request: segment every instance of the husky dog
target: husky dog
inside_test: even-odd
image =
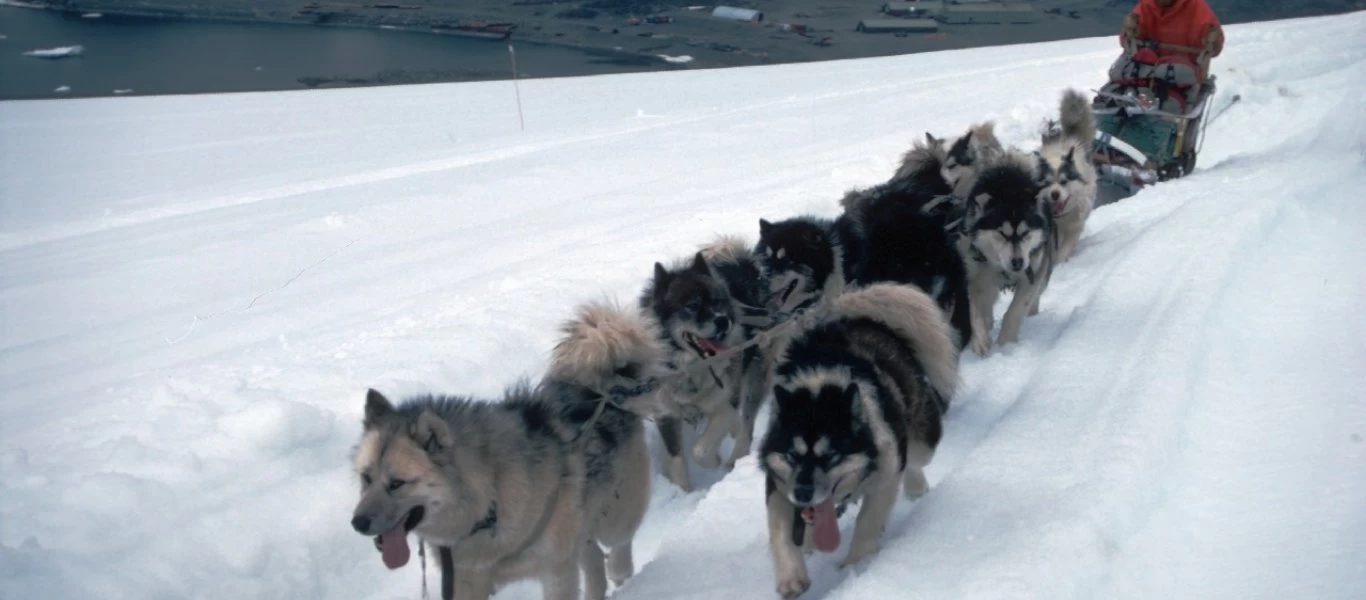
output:
[[[913,180],[894,180],[885,184],[848,193],[842,202],[846,215],[863,235],[861,263],[850,282],[861,286],[885,281],[914,285],[934,298],[957,331],[957,347],[961,349],[970,337],[971,329],[966,270],[955,241],[956,234],[949,231],[949,219],[961,216],[951,199],[935,194],[945,188],[947,184],[920,184]]]
[[[903,154],[899,165],[890,181],[910,184],[930,195],[937,196],[951,195],[954,189],[943,173],[949,158],[948,147],[944,139],[935,137],[927,131],[923,140],[917,140],[909,151]]]
[[[946,155],[942,163],[941,172],[942,177],[954,191],[954,196],[964,198],[984,165],[994,160],[1004,152],[1004,148],[994,134],[994,122],[989,121],[972,125],[965,134],[946,146]]]
[[[1060,245],[1056,257],[1058,263],[1069,260],[1083,231],[1085,223],[1094,207],[1097,190],[1097,175],[1091,157],[1091,149],[1096,127],[1090,103],[1084,96],[1073,90],[1066,90],[1060,108],[1060,120],[1044,136],[1043,145],[1037,153],[1037,173],[1041,187],[1040,195],[1050,208],[1056,223]]]
[[[728,432],[736,443],[725,463],[727,470],[750,451],[754,421],[767,391],[768,368],[763,349],[752,345],[724,360],[703,362],[748,342],[761,329],[755,322],[767,322],[768,289],[756,260],[744,242],[735,237],[723,237],[686,260],[669,267],[656,262],[653,277],[640,296],[640,307],[659,324],[666,364],[681,376],[669,378],[654,397],[654,406],[642,409],[642,415],[655,417],[668,458],[667,477],[685,491],[692,490],[686,459],[682,455],[682,421],[705,420],[704,431],[691,449],[694,460],[705,469],[721,466],[720,445]]]
[[[959,245],[967,267],[972,318],[971,346],[980,356],[989,352],[994,304],[1003,289],[1014,288],[1014,295],[1002,322],[996,344],[1016,342],[1023,316],[1037,314],[1040,298],[1051,278],[1057,241],[1051,211],[1039,196],[1040,187],[1033,169],[1034,161],[1026,154],[1011,150],[988,166],[978,177],[967,198]]]
[[[949,196],[952,191],[939,172],[943,143],[927,133],[925,143],[918,142],[902,159],[902,165],[890,181],[867,188],[851,190],[842,199],[843,214],[834,221],[802,216],[775,223],[760,219],[760,241],[754,250],[770,279],[774,311],[788,313],[841,293],[846,285],[861,286],[883,281],[913,284],[934,297],[959,331],[959,344],[965,344],[971,333],[965,267],[947,227],[950,216],[957,212]]]
[[[555,349],[548,376],[535,390],[524,381],[508,389],[500,403],[461,397],[417,397],[396,406],[379,391],[369,390],[365,405],[363,434],[354,456],[362,491],[351,524],[359,533],[375,537],[385,565],[392,569],[405,565],[410,555],[406,534],[414,533],[436,548],[442,572],[442,599],[487,600],[498,585],[524,578],[539,578],[546,600],[580,599],[580,569],[584,576],[585,598],[604,599],[608,578],[620,586],[634,571],[631,543],[648,505],[650,472],[642,424],[638,416],[600,401],[599,391],[634,379],[632,371],[648,369],[657,356],[651,332],[630,316],[607,305],[587,305],[564,329],[566,336]]]
[[[765,278],[769,283],[769,308],[777,314],[791,314],[796,310],[811,307],[823,298],[838,296],[843,290],[846,282],[854,279],[861,262],[863,236],[850,218],[844,216],[833,220],[809,216],[798,216],[774,223],[760,218],[760,236],[753,253],[758,259]]]
[[[922,470],[930,461],[941,436],[942,418],[958,384],[958,356],[949,327],[936,303],[915,287],[880,282],[831,299],[819,322],[794,335],[781,351],[775,375],[775,407],[761,445],[760,464],[765,473],[769,539],[779,595],[790,599],[804,593],[810,585],[802,550],[808,543],[823,552],[835,552],[841,543],[836,519],[837,505],[859,500],[860,506],[851,544],[840,567],[852,565],[879,550],[883,529],[901,488],[908,497],[918,497],[929,488]]]

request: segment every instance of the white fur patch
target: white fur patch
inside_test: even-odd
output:
[[[825,436],[821,437],[812,445],[811,450],[812,454],[822,457],[829,448],[829,440]]]
[[[833,386],[841,388],[847,387],[852,380],[852,374],[848,367],[836,366],[838,367],[819,367],[800,370],[795,374],[779,382],[778,385],[790,391],[805,389],[817,394],[824,386]]]
[[[768,453],[764,458],[766,464],[778,477],[784,480],[790,480],[792,476],[792,471],[791,466],[782,453]]]
[[[378,461],[381,448],[380,439],[380,432],[373,430],[365,432],[357,448],[354,458],[355,471],[359,474],[370,468]]]

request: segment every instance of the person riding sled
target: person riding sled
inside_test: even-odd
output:
[[[1199,95],[1200,88],[1208,76],[1210,60],[1223,52],[1224,36],[1220,22],[1204,0],[1140,0],[1126,17],[1119,36],[1124,52],[1109,70],[1110,83],[1102,91],[1113,93],[1135,90],[1147,91],[1161,110],[1182,115]]]

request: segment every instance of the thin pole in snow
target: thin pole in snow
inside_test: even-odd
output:
[[[515,91],[516,95],[519,124],[521,131],[525,131],[525,127],[521,100],[515,56],[515,50],[511,38],[510,30],[505,38],[509,54]]]

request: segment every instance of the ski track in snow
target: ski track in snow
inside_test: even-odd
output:
[[[348,464],[367,386],[398,395],[427,389],[494,396],[517,377],[539,374],[559,323],[577,302],[605,295],[632,304],[654,261],[682,255],[722,232],[754,238],[757,220],[806,213],[834,215],[843,190],[884,180],[912,139],[993,118],[1003,142],[1027,147],[1064,87],[1097,87],[1118,50],[1109,38],[828,63],[522,82],[529,131],[519,133],[506,85],[500,82],[259,94],[0,103],[0,472],[0,598],[411,598],[419,595],[417,564],[390,573],[348,524],[356,489]],[[878,555],[842,573],[834,566],[845,550],[808,558],[814,586],[803,598],[1358,598],[1366,596],[1366,408],[1360,394],[1366,354],[1366,263],[1361,261],[1366,179],[1366,12],[1354,15],[1229,26],[1216,109],[1237,93],[1243,100],[1211,126],[1196,174],[1094,212],[1074,261],[1057,269],[1038,316],[1025,319],[1020,343],[963,358],[962,379],[923,499],[898,504]],[[751,455],[727,475],[693,468],[702,490],[684,495],[656,475],[650,513],[637,539],[637,573],[614,598],[776,598],[766,543],[762,477]],[[539,585],[519,582],[498,593],[499,600],[540,598]]]

